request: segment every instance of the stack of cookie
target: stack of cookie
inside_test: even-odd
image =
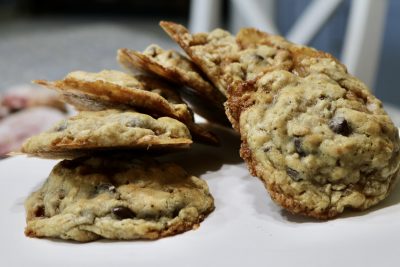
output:
[[[169,22],[161,22],[161,26],[177,42],[227,99],[225,105],[226,113],[234,128],[240,133],[242,141],[240,155],[247,163],[251,173],[261,179],[273,200],[291,212],[323,219],[335,217],[347,208],[359,210],[363,210],[376,204],[387,197],[397,178],[400,166],[400,144],[398,130],[382,107],[382,103],[371,94],[366,85],[348,73],[345,67],[331,55],[308,47],[293,44],[279,36],[275,36],[250,28],[241,29],[235,37],[220,28],[208,33],[191,34],[184,26]]]
[[[35,82],[58,91],[62,99],[80,111],[77,115],[59,123],[48,131],[26,141],[21,151],[34,156],[66,159],[55,167],[43,187],[27,199],[27,236],[55,237],[85,241],[101,238],[119,239],[156,238],[191,229],[213,210],[213,200],[204,181],[189,175],[180,167],[171,163],[157,163],[152,157],[153,152],[164,153],[189,147],[192,141],[216,145],[219,141],[207,128],[194,122],[193,113],[181,98],[176,88],[189,99],[194,110],[210,121],[226,124],[228,118],[234,129],[239,132],[242,142],[240,153],[252,174],[260,178],[273,200],[291,212],[321,219],[333,218],[347,209],[365,210],[383,200],[392,189],[400,168],[400,142],[397,129],[378,101],[361,81],[350,75],[342,64],[330,55],[308,47],[293,44],[278,36],[274,36],[251,28],[243,29],[235,36],[219,28],[209,33],[190,34],[184,26],[170,22],[161,22],[162,28],[181,46],[188,56],[152,45],[142,52],[126,49],[118,50],[118,60],[131,74],[108,70],[97,73],[71,72],[63,80],[52,82],[40,80]]]
[[[158,163],[153,156],[188,148],[193,141],[213,145],[218,145],[218,138],[204,126],[195,123],[192,111],[182,99],[177,89],[183,86],[206,106],[195,109],[211,120],[222,121],[214,114],[223,113],[224,96],[204,77],[190,60],[173,51],[165,51],[153,44],[143,54],[129,49],[121,49],[118,53],[118,62],[134,73],[128,74],[119,71],[107,70],[96,73],[77,71],[68,74],[64,79],[56,81],[38,80],[34,82],[57,91],[63,101],[78,109],[78,114],[58,123],[51,129],[25,141],[22,147],[22,152],[36,157],[65,159],[55,166],[43,187],[31,195],[26,202],[27,218],[26,235],[34,237],[48,237],[88,241],[101,238],[116,239],[154,239],[182,232],[197,226],[214,208],[213,200],[206,183],[202,179],[189,175],[178,165],[171,163]],[[211,108],[213,112],[201,112]]]

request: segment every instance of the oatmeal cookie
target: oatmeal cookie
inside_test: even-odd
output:
[[[80,71],[76,71],[69,73],[63,80],[54,81],[36,80],[35,83],[58,91],[66,102],[74,106],[79,110],[102,110],[106,108],[113,108],[124,109],[133,108],[151,115],[159,115],[172,117],[182,121],[191,120],[191,114],[187,107],[180,98],[178,93],[166,84],[164,84],[156,79],[149,79],[144,76],[132,76],[119,71],[109,70],[105,70],[95,73]]]
[[[214,208],[213,198],[205,181],[189,174],[178,165],[171,163],[160,163],[150,159],[142,158],[129,158],[111,157],[105,158],[81,158],[73,160],[64,160],[55,166],[44,185],[27,199],[25,204],[27,225],[25,231],[26,235],[32,237],[44,237],[68,239],[85,242],[103,238],[110,239],[130,240],[135,239],[156,239],[181,233],[198,227],[200,223]]]
[[[33,81],[36,83],[51,89],[55,89],[59,91],[64,101],[74,106],[79,110],[102,110],[112,108],[127,110],[132,109],[149,114],[154,117],[167,116],[178,120],[186,124],[191,132],[194,140],[205,143],[215,145],[219,143],[217,137],[202,126],[195,124],[192,112],[172,87],[157,78],[140,75],[132,76],[118,71],[108,70],[104,70],[98,73],[93,73],[81,71],[71,72],[62,80],[52,82],[41,80]]]
[[[227,103],[227,111],[237,124],[242,140],[241,155],[247,163],[252,174],[258,177],[263,181],[273,200],[291,212],[303,214],[321,219],[335,217],[346,209],[363,210],[383,200],[389,193],[399,172],[400,155],[398,130],[384,110],[380,101],[371,94],[363,83],[348,74],[345,67],[329,56],[314,54],[315,50],[308,50],[301,57],[292,73],[284,70],[277,70],[269,72],[256,81],[244,83],[231,90]]]
[[[174,50],[165,50],[158,46],[153,44],[146,48],[142,53],[134,50],[126,49],[126,48],[118,50],[118,60],[126,69],[135,71],[138,69],[145,72],[153,73],[175,83],[191,88],[199,95],[215,106],[221,108],[226,99],[212,84],[202,77],[199,69],[186,57]]]
[[[289,69],[292,64],[290,54],[287,50],[289,43],[281,37],[267,34],[252,28],[242,28],[236,36],[231,35],[230,33],[221,29],[216,29],[209,33],[205,33],[191,34],[184,26],[170,22],[162,21],[160,24],[170,37],[177,42],[188,55],[200,68],[223,94],[227,97],[227,88],[232,82],[239,81],[249,81],[255,79],[263,73],[275,69]]]
[[[85,154],[86,151],[116,149],[148,149],[187,148],[192,143],[189,131],[184,124],[174,119],[167,117],[163,117],[155,119],[148,115],[135,112],[122,111],[116,110],[107,110],[103,111],[82,111],[77,115],[61,121],[49,130],[30,138],[24,142],[21,151],[30,155],[46,157],[61,157],[69,155],[75,155],[81,153]]]

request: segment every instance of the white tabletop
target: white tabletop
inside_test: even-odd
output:
[[[202,177],[206,180],[215,199],[216,210],[200,225],[199,229],[156,241],[98,241],[82,244],[66,241],[26,238],[23,233],[25,224],[23,203],[28,194],[41,186],[56,161],[20,157],[10,158],[0,162],[0,212],[2,216],[0,222],[0,236],[1,266],[93,266],[97,267],[124,266],[245,266],[397,266],[400,240],[399,222],[400,218],[400,186],[396,187],[393,193],[379,205],[365,212],[347,213],[337,219],[329,221],[319,221],[289,214],[271,201],[262,184],[257,178],[251,177],[246,167],[238,156],[238,140],[233,132],[226,130],[216,130],[224,144],[219,148],[196,145],[191,151],[168,157],[184,166],[189,172]]]

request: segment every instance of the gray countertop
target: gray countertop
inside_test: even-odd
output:
[[[166,47],[170,47],[174,45],[158,26],[158,19],[149,21],[139,20],[120,21],[114,20],[74,18],[66,19],[20,19],[9,22],[0,23],[0,90],[15,84],[27,83],[34,79],[57,79],[62,77],[67,73],[73,70],[97,71],[103,69],[120,69],[115,59],[117,49],[124,47],[142,50],[151,43],[156,43]]]

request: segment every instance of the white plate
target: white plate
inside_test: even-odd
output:
[[[44,239],[26,238],[23,233],[25,223],[23,203],[28,194],[40,186],[54,165],[55,161],[21,157],[6,159],[0,162],[0,266],[93,266],[97,267],[126,266],[249,266],[398,266],[400,247],[400,186],[396,187],[390,197],[378,206],[364,213],[348,213],[338,219],[322,222],[291,215],[281,209],[271,201],[259,180],[250,176],[245,166],[238,156],[238,139],[229,131],[218,130],[224,146],[217,148],[211,148],[199,145],[187,153],[182,153],[172,157],[180,163],[189,171],[206,179],[215,198],[216,209],[201,225],[199,229],[175,236],[154,241],[99,241],[81,244],[72,242]]]

